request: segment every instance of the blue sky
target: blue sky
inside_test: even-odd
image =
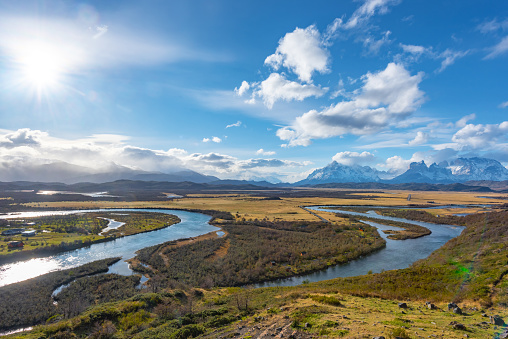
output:
[[[100,170],[116,165],[152,171],[169,172],[184,168],[225,178],[295,181],[335,160],[346,165],[368,165],[395,174],[403,172],[412,161],[438,162],[462,156],[487,156],[508,165],[508,4],[504,1],[365,0],[361,1],[204,1],[95,1],[85,2],[57,1],[0,1],[0,169],[63,161]]]

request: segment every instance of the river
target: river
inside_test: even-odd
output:
[[[367,274],[368,272],[377,273],[387,270],[399,269],[406,268],[416,261],[427,257],[434,251],[440,247],[449,240],[458,236],[464,228],[459,226],[427,223],[379,215],[373,211],[365,213],[347,211],[332,209],[327,209],[319,206],[308,207],[306,208],[313,210],[347,214],[357,216],[361,221],[361,216],[386,220],[404,222],[419,225],[427,228],[431,230],[432,234],[415,239],[399,240],[389,240],[382,230],[400,230],[400,228],[381,224],[370,221],[362,221],[365,223],[378,228],[381,237],[386,240],[386,247],[376,252],[352,261],[346,264],[333,266],[324,270],[304,275],[257,284],[254,287],[294,286],[307,282],[313,282],[332,279],[340,277],[349,277]]]
[[[218,230],[218,228],[209,224],[210,217],[202,214],[177,210],[151,209],[110,209],[104,210],[29,212],[19,214],[3,215],[0,218],[26,218],[35,216],[57,214],[65,214],[102,211],[117,212],[140,211],[165,213],[177,215],[182,222],[160,230],[124,237],[109,242],[94,244],[88,247],[58,254],[51,257],[33,259],[0,266],[0,286],[14,283],[50,272],[79,266],[96,260],[119,256],[124,259],[111,266],[109,272],[125,275],[133,274],[125,260],[134,257],[136,250],[172,240],[197,236]],[[372,211],[365,213],[336,210],[328,210],[315,206],[308,209],[354,215],[359,217],[364,216],[380,219],[398,221],[415,224],[426,227],[432,231],[431,235],[415,239],[399,240],[390,240],[381,230],[395,230],[399,228],[384,225],[370,221],[364,222],[379,229],[381,237],[386,240],[386,247],[367,256],[354,260],[347,264],[334,266],[327,269],[309,274],[259,284],[255,287],[278,286],[291,286],[298,285],[306,281],[312,282],[331,279],[339,277],[346,277],[366,274],[370,271],[376,273],[386,270],[406,268],[416,261],[425,258],[449,240],[459,235],[464,227],[449,225],[440,225],[397,218],[381,216]]]
[[[221,230],[209,224],[210,216],[202,214],[177,210],[153,209],[110,209],[105,210],[54,211],[40,212],[31,212],[1,215],[0,218],[26,218],[45,215],[66,214],[103,211],[112,212],[156,212],[176,215],[181,219],[180,223],[155,231],[133,235],[102,243],[95,244],[75,250],[60,253],[49,257],[39,258],[7,264],[0,266],[0,286],[11,284],[51,272],[76,267],[97,260],[114,257],[123,257],[120,261],[110,267],[109,273],[117,273],[129,276],[132,272],[124,260],[134,257],[137,250],[162,243],[168,241],[197,236],[211,232]]]

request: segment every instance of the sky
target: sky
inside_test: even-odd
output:
[[[233,1],[229,0],[143,1],[0,1],[0,172],[55,162],[64,162],[101,171],[117,166],[168,173],[186,168],[223,179],[246,179],[294,182],[333,161],[346,165],[370,166],[394,175],[404,172],[411,162],[424,160],[428,164],[463,157],[479,156],[495,159],[508,166],[508,3],[504,0],[449,0]]]

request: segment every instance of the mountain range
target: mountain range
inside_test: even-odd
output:
[[[429,166],[426,165],[424,161],[411,163],[408,170],[401,174],[393,178],[389,178],[389,173],[383,171],[379,171],[368,166],[364,166],[354,165],[350,166],[341,164],[334,161],[328,165],[320,169],[315,170],[305,179],[294,184],[298,186],[309,185],[319,185],[333,183],[359,183],[372,182],[398,184],[407,183],[418,183],[441,184],[463,183],[469,181],[499,181],[508,180],[508,169],[496,160],[476,157],[472,158],[459,158],[449,162],[444,161],[438,164],[434,163]]]
[[[508,181],[508,170],[499,162],[492,159],[475,157],[471,158],[458,158],[449,162],[434,163],[427,167],[424,161],[411,163],[407,171],[395,177],[389,173],[368,166],[350,165],[341,164],[335,161],[322,168],[314,170],[307,178],[293,184],[283,183],[273,184],[265,180],[221,180],[217,177],[205,175],[186,169],[179,169],[169,173],[141,171],[112,163],[107,167],[97,170],[86,167],[73,165],[65,162],[57,162],[45,164],[32,164],[24,166],[8,166],[0,163],[0,181],[8,182],[24,180],[34,182],[59,182],[67,184],[84,183],[103,183],[121,180],[163,182],[189,182],[201,184],[224,185],[252,185],[268,187],[308,186],[341,183],[373,183],[396,184],[416,183],[439,184],[445,184],[464,183],[470,181],[478,182],[487,181]]]

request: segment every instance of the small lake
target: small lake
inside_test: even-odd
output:
[[[109,273],[116,273],[129,276],[132,272],[124,260],[134,257],[136,251],[143,248],[182,238],[194,237],[221,229],[209,224],[210,216],[202,214],[178,210],[154,209],[109,209],[102,210],[53,211],[17,213],[1,215],[0,218],[8,219],[15,218],[26,218],[47,215],[60,215],[91,212],[155,212],[175,215],[182,219],[180,223],[155,231],[133,235],[102,243],[94,244],[90,246],[62,253],[49,257],[39,258],[7,264],[0,266],[0,286],[11,284],[51,272],[75,267],[98,260],[114,257],[122,257],[122,260],[110,267]]]
[[[255,287],[294,286],[299,285],[305,282],[314,282],[342,277],[349,277],[367,274],[370,270],[373,273],[379,273],[386,270],[390,270],[406,268],[416,261],[428,257],[431,253],[439,248],[448,241],[460,235],[464,227],[451,225],[434,224],[384,216],[379,215],[373,211],[365,213],[355,212],[333,209],[327,209],[322,206],[312,206],[307,208],[311,210],[347,214],[357,216],[360,221],[362,216],[386,220],[404,222],[419,225],[428,228],[433,234],[415,239],[399,240],[389,240],[382,230],[401,230],[397,227],[389,226],[370,221],[364,221],[364,223],[378,228],[381,237],[386,240],[386,247],[376,252],[352,261],[343,265],[332,266],[324,270],[300,276],[282,279],[264,283],[256,284]]]

